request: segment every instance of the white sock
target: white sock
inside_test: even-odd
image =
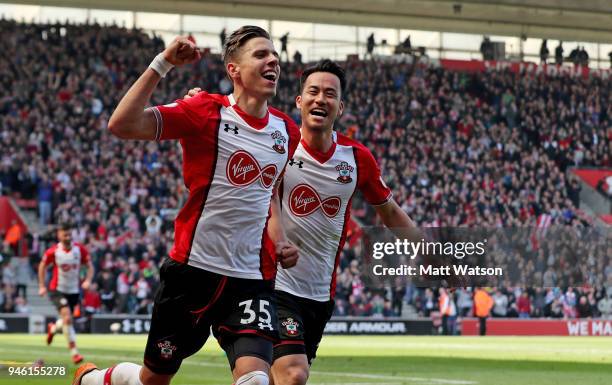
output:
[[[81,381],[81,385],[104,385],[104,379],[108,372],[111,371],[111,380],[110,385],[143,385],[139,379],[141,366],[133,363],[125,362],[124,363],[120,363],[113,367],[106,369],[98,370],[94,370],[82,377]]]
[[[65,335],[68,342],[68,345],[72,355],[78,354],[78,351],[76,347],[76,335],[73,324],[64,324],[63,327],[64,335]]]

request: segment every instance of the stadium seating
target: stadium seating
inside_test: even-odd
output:
[[[391,63],[371,60],[346,62],[348,77],[345,111],[336,128],[367,145],[378,160],[386,183],[392,188],[396,200],[419,225],[496,227],[533,225],[541,214],[551,215],[553,225],[588,226],[590,219],[579,210],[579,183],[565,171],[570,167],[611,167],[612,99],[610,79],[571,77],[548,78],[541,76],[527,79],[508,72],[461,73],[415,63]],[[163,47],[163,41],[137,30],[95,25],[26,24],[0,20],[0,98],[0,193],[35,203],[41,209],[41,226],[71,219],[78,225],[74,239],[88,245],[94,258],[102,306],[91,311],[148,313],[157,282],[157,266],[172,245],[172,220],[187,195],[181,179],[181,155],[178,143],[147,143],[114,139],[106,128],[110,114],[125,91]],[[436,293],[408,286],[401,290],[363,288],[360,265],[351,250],[347,247],[339,268],[336,315],[400,316],[403,302],[425,317],[437,308]],[[507,287],[499,291],[507,298],[504,315],[518,315],[517,301],[522,291],[529,290],[530,316],[573,317],[600,314],[597,305],[608,295],[602,287],[539,290]],[[183,96],[190,87],[198,86],[214,94],[229,89],[220,57],[210,54],[192,66],[173,70],[159,85],[151,104],[163,104]],[[285,64],[273,105],[299,120],[294,101],[303,64]],[[6,311],[15,310],[14,302],[6,299],[14,290],[6,264],[0,306]],[[363,224],[376,224],[372,209],[357,199],[353,213]],[[30,253],[37,259],[51,234],[35,234]],[[586,297],[590,314],[579,304],[581,296]],[[50,202],[52,210],[47,220],[44,202]],[[467,293],[460,289],[455,295],[457,302]],[[612,264],[606,264],[606,276],[612,276]]]

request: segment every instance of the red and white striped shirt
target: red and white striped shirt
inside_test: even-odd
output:
[[[392,196],[391,191],[382,180],[378,166],[370,151],[362,144],[334,132],[334,143],[328,152],[324,154],[312,149],[302,140],[288,166],[282,181],[281,190],[283,220],[288,239],[299,248],[300,256],[296,266],[289,269],[279,269],[276,279],[276,289],[305,298],[321,301],[326,301],[334,297],[336,282],[336,270],[347,233],[347,226],[350,217],[351,199],[358,188],[371,205],[385,204]]]
[[[53,266],[52,278],[49,284],[49,289],[58,291],[68,294],[76,294],[80,292],[80,279],[79,275],[81,266],[88,263],[90,258],[87,249],[79,243],[73,242],[69,249],[65,249],[62,243],[58,243],[49,248],[44,254],[42,259],[42,263]]]
[[[157,120],[157,140],[179,139],[183,152],[183,176],[190,196],[175,220],[175,242],[170,254],[171,258],[211,272],[227,276],[250,279],[272,279],[276,269],[274,256],[265,252],[264,244],[268,242],[267,227],[272,189],[295,150],[299,140],[299,129],[289,117],[271,107],[264,118],[255,118],[240,110],[232,97],[202,92],[191,98],[152,108]]]

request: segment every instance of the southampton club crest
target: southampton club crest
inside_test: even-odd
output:
[[[339,172],[339,177],[336,179],[340,182],[346,184],[352,182],[352,179],[351,174],[354,170],[354,167],[348,164],[348,163],[344,161],[335,167],[338,172]]]
[[[299,324],[291,318],[287,318],[286,320],[282,322],[282,326],[285,327],[287,334],[291,336],[294,336],[298,334],[298,328]]]
[[[166,359],[167,360],[172,358],[173,352],[177,349],[176,346],[172,345],[169,340],[164,340],[166,341],[160,342],[156,345],[160,348],[160,355],[162,359]]]
[[[284,137],[280,131],[276,130],[275,132],[271,134],[271,136],[274,140],[274,144],[272,147],[276,152],[280,154],[284,154],[286,150],[285,149],[286,138]]]

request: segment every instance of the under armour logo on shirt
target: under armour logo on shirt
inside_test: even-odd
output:
[[[227,132],[229,132],[231,130],[233,131],[234,135],[238,135],[238,132],[239,130],[237,126],[231,127],[230,127],[228,123],[223,124],[225,125],[224,131]]]
[[[298,161],[296,162],[293,158],[289,160],[289,165],[292,166],[297,164],[300,169],[304,168],[303,167],[303,161]]]

